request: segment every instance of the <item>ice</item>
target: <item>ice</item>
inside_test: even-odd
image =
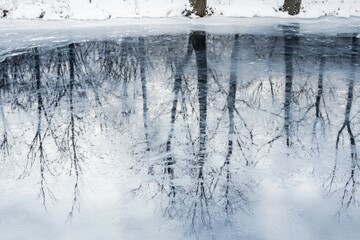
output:
[[[268,34],[278,34],[279,31],[278,26],[289,23],[289,19],[269,18],[238,18],[216,17],[202,19],[172,18],[168,19],[164,18],[119,19],[104,21],[75,21],[71,20],[57,21],[25,20],[19,20],[15,21],[3,18],[0,22],[0,33],[3,37],[0,40],[0,55],[3,55],[14,50],[34,46],[50,45],[62,42],[81,41],[87,41],[96,39],[111,38],[111,39],[121,37],[126,35],[131,36],[147,36],[167,33],[169,34],[184,33],[193,30],[204,30],[208,32],[221,34],[230,33],[257,34],[257,33]],[[357,32],[360,22],[359,18],[340,19],[333,17],[324,17],[326,18],[303,20],[305,19],[292,19],[290,23],[297,23],[302,25],[299,33],[335,35],[334,34]],[[55,39],[50,42],[49,39]]]

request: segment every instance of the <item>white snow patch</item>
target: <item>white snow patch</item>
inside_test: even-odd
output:
[[[10,10],[9,17],[13,19],[35,19],[44,14],[43,19],[51,20],[55,20],[67,18],[74,19],[85,19],[102,20],[112,18],[116,18],[165,17],[171,17],[182,16],[184,10],[189,8],[189,0],[91,0],[93,1],[85,0],[19,0],[15,1],[5,0],[0,0],[0,9]],[[295,18],[285,13],[279,10],[284,0],[208,0],[208,7],[214,11],[214,15],[219,15],[231,17],[270,17]],[[360,16],[360,3],[356,0],[349,1],[339,0],[303,0],[300,14],[296,18],[316,18],[323,16],[330,16],[343,17]]]

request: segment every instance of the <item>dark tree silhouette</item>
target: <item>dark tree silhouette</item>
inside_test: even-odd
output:
[[[301,1],[302,0],[285,0],[283,5],[282,10],[288,12],[289,15],[296,15],[300,13]]]
[[[206,13],[207,0],[190,0],[190,2],[193,8],[193,12],[197,15],[201,17],[203,17],[207,14]]]

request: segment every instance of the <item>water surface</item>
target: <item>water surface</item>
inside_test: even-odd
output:
[[[341,224],[329,229],[335,216],[354,213],[349,227],[359,223],[357,207],[359,166],[357,148],[359,137],[359,60],[360,40],[357,32],[333,34],[305,33],[301,24],[272,25],[272,33],[237,33],[219,34],[197,30],[158,35],[109,37],[6,50],[0,65],[0,134],[2,194],[0,215],[29,227],[29,218],[42,207],[51,212],[57,212],[57,217],[35,214],[39,222],[63,216],[63,221],[74,221],[81,230],[101,219],[106,228],[99,228],[110,238],[135,239],[152,231],[144,227],[142,221],[158,229],[168,229],[155,238],[167,236],[171,224],[188,238],[213,236],[220,239],[224,236],[228,239],[281,239],[283,235],[290,239],[332,239],[343,232]],[[39,209],[30,211],[28,206],[20,207],[27,210],[21,213],[13,210],[12,200],[20,205],[27,201]],[[57,220],[52,220],[54,239],[71,239],[71,234],[60,237],[57,231],[63,227]],[[152,212],[162,216],[162,220],[143,220],[148,205]],[[347,232],[349,239],[356,239],[358,229],[354,228]],[[36,230],[41,239],[45,239],[41,230]],[[100,239],[100,235],[94,234],[91,239]],[[5,230],[12,236],[21,234]],[[318,218],[319,214],[325,214],[324,219]],[[255,231],[258,224],[263,230]],[[315,223],[315,227],[303,227]]]

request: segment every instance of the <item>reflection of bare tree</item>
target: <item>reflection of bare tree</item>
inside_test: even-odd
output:
[[[319,138],[318,140],[319,135],[323,137],[325,134],[325,118],[330,124],[328,113],[326,107],[326,102],[324,94],[325,89],[324,82],[324,74],[327,57],[327,55],[325,52],[325,43],[326,43],[325,39],[322,39],[321,44],[317,44],[320,52],[319,57],[319,68],[318,73],[317,90],[315,94],[315,102],[311,101],[310,106],[306,107],[306,110],[302,119],[305,119],[306,115],[313,109],[315,110],[315,114],[314,119],[312,125],[312,141],[319,145]],[[306,92],[312,92],[312,89],[306,89],[306,91],[304,86],[303,91]],[[320,132],[318,131],[320,127]]]
[[[132,42],[131,38],[124,38],[121,43],[120,48],[120,60],[119,71],[122,81],[122,96],[121,100],[122,102],[122,115],[127,121],[130,114],[134,112],[134,105],[129,102],[130,95],[129,84],[132,79],[136,79],[137,75],[137,67],[138,61],[137,56],[134,45]]]
[[[63,48],[60,48],[56,49],[56,59],[53,64],[56,71],[56,86],[55,86],[57,91],[56,91],[52,94],[55,95],[55,99],[53,104],[54,104],[56,108],[59,104],[62,98],[65,96],[66,92],[66,85],[64,77],[65,73],[67,58],[66,54],[63,52]]]
[[[32,83],[31,79],[29,79],[29,72],[33,72],[33,66],[34,58],[31,51],[25,53],[13,56],[8,59],[8,64],[9,72],[8,77],[11,77],[11,81],[9,81],[9,88],[7,92],[7,96],[5,97],[10,97],[10,101],[12,109],[25,110],[25,111],[31,106],[33,102],[32,98],[32,94],[27,94],[28,92],[33,90]]]
[[[40,58],[38,48],[34,48],[34,78],[36,82],[35,86],[37,99],[37,122],[36,127],[35,134],[32,141],[29,146],[30,148],[27,157],[27,161],[24,172],[22,176],[30,175],[30,171],[34,164],[37,159],[39,160],[40,176],[40,188],[39,197],[41,198],[43,206],[46,208],[46,200],[48,195],[52,198],[54,197],[52,191],[49,189],[45,175],[46,171],[51,172],[49,166],[49,160],[46,154],[45,149],[45,145],[44,141],[47,134],[47,128],[43,126],[43,116],[47,119],[49,119],[46,110],[44,106],[43,90],[42,81],[41,83]]]
[[[8,124],[5,115],[4,111],[3,104],[2,92],[0,89],[0,114],[1,122],[3,126],[2,131],[3,131],[2,134],[0,141],[0,150],[3,154],[3,155],[4,160],[9,153],[9,149],[8,134]]]
[[[66,135],[70,141],[68,141],[69,147],[68,151],[69,151],[71,163],[70,174],[74,174],[75,178],[75,182],[73,190],[73,200],[71,210],[69,213],[68,218],[71,219],[74,213],[75,208],[78,203],[78,200],[80,192],[79,189],[81,168],[80,163],[82,160],[82,155],[78,151],[78,147],[76,138],[80,132],[80,130],[76,128],[76,120],[82,119],[75,114],[74,107],[74,101],[75,79],[75,72],[76,58],[75,51],[76,51],[74,42],[69,45],[69,90],[68,91],[70,110],[69,122],[66,131]]]
[[[284,99],[284,103],[282,109],[280,110],[284,112],[284,123],[282,127],[276,129],[281,131],[276,134],[277,135],[268,141],[268,142],[261,146],[261,148],[267,145],[271,145],[272,144],[283,137],[285,138],[286,146],[290,148],[293,144],[293,130],[295,121],[293,115],[293,102],[295,101],[294,96],[293,84],[294,72],[294,59],[296,55],[296,50],[299,44],[299,38],[297,34],[300,27],[296,24],[286,25],[282,26],[283,28],[284,50],[285,74]],[[280,114],[275,113],[274,116],[280,117]],[[273,92],[271,92],[273,98]],[[302,120],[298,120],[299,123]]]
[[[230,170],[231,158],[233,151],[233,139],[235,132],[234,114],[236,94],[237,81],[237,77],[236,58],[238,54],[239,46],[239,36],[235,34],[235,39],[233,52],[231,58],[231,66],[230,79],[228,95],[227,101],[229,116],[229,120],[228,143],[228,150],[225,161],[224,166],[226,173],[225,196],[224,194],[225,202],[225,211],[228,217],[233,210],[231,202],[229,195],[230,190],[231,174]]]
[[[323,82],[324,74],[325,62],[326,60],[324,55],[323,54],[320,58],[319,74],[318,81],[317,91],[315,105],[315,119],[313,125],[313,138],[317,137],[316,136],[316,132],[317,126],[320,122],[320,124],[322,131],[323,133],[324,131],[325,123],[323,115],[321,111],[321,102],[325,100],[323,100],[323,95],[324,89],[323,91],[324,86]]]
[[[4,110],[4,106],[5,102],[4,101],[5,97],[5,93],[8,89],[8,66],[6,58],[4,61],[0,63],[0,78],[1,76],[0,83],[0,117],[2,125],[3,125],[2,130],[2,135],[0,139],[0,150],[3,155],[4,160],[9,153],[8,131],[8,124],[5,115]]]
[[[149,128],[148,124],[149,122],[148,103],[148,99],[146,73],[146,65],[145,61],[146,57],[145,46],[145,41],[143,37],[139,37],[139,54],[140,70],[141,86],[142,90],[143,108],[143,120],[145,137],[146,147],[146,152],[150,151],[149,136]]]
[[[237,69],[237,64],[239,51],[239,47],[240,43],[238,34],[235,34],[234,45],[231,57],[231,66],[230,73],[229,88],[227,100],[227,105],[229,117],[228,144],[228,148],[224,164],[221,168],[220,171],[221,174],[225,173],[226,179],[223,185],[223,189],[224,193],[222,195],[223,205],[226,216],[225,222],[227,223],[230,222],[230,218],[233,213],[240,209],[245,210],[243,205],[248,205],[248,200],[243,191],[238,188],[236,182],[235,184],[232,178],[231,161],[233,150],[234,139],[236,135],[234,117],[234,113],[236,109],[235,104],[236,100],[237,78],[238,74]]]
[[[195,194],[196,194],[196,198],[193,202],[191,208],[191,228],[194,232],[196,226],[211,228],[211,216],[209,212],[209,195],[208,190],[205,185],[204,176],[204,166],[206,159],[206,139],[207,117],[207,97],[208,91],[207,80],[207,62],[206,33],[201,31],[194,31],[192,34],[192,44],[195,51],[197,70],[197,77],[198,83],[197,87],[199,106],[199,149],[197,161],[197,165],[198,171]]]
[[[112,82],[112,86],[116,86],[119,82],[118,80],[121,76],[119,71],[118,71],[120,64],[120,59],[117,55],[119,46],[117,42],[109,40],[104,40],[98,48],[102,57],[99,63],[101,64],[100,69],[100,73],[101,81],[103,83]],[[98,45],[97,41],[95,45]]]
[[[174,95],[171,110],[170,131],[169,131],[166,143],[166,150],[167,156],[164,160],[164,173],[168,175],[170,181],[169,183],[170,191],[168,195],[171,199],[170,202],[170,206],[174,206],[175,202],[176,191],[175,186],[173,182],[174,178],[174,165],[176,162],[172,152],[172,142],[174,135],[175,124],[177,111],[177,107],[179,99],[180,92],[182,85],[183,73],[184,69],[187,65],[191,57],[193,50],[191,43],[191,38],[190,36],[187,51],[185,58],[181,61],[175,63],[175,71],[174,78],[175,78],[173,91]],[[168,213],[172,216],[171,211],[172,207],[168,208]]]
[[[0,63],[0,88],[2,92],[5,92],[5,90],[9,90],[10,85],[9,82],[9,65],[7,57],[6,59],[1,62]]]
[[[270,52],[268,57],[268,61],[269,77],[269,82],[271,93],[273,105],[275,102],[275,94],[273,78],[272,73],[272,58],[274,54],[275,49],[278,39],[276,36],[274,37],[272,37],[272,44]]]
[[[246,38],[239,35],[216,36],[218,40],[225,37],[228,45],[233,44],[232,50],[213,47],[214,40],[204,32],[194,32],[189,35],[187,53],[183,48],[179,57],[171,58],[176,50],[161,46],[164,42],[150,38],[124,38],[121,42],[111,41],[73,44],[50,51],[35,49],[36,57],[23,55],[14,57],[19,64],[8,66],[8,70],[1,70],[0,77],[21,82],[16,84],[16,90],[3,88],[7,80],[0,81],[0,123],[6,122],[8,108],[15,106],[21,111],[35,111],[36,123],[26,170],[40,166],[40,196],[44,204],[49,195],[46,183],[53,168],[62,171],[67,165],[61,161],[55,161],[60,153],[70,168],[72,203],[68,218],[72,218],[79,206],[86,152],[82,151],[82,144],[91,141],[83,137],[90,125],[85,124],[84,112],[92,112],[94,107],[104,104],[115,122],[119,119],[117,113],[111,115],[114,105],[123,103],[122,114],[125,120],[122,127],[142,139],[141,146],[132,149],[136,159],[143,159],[139,172],[143,172],[148,163],[157,162],[153,170],[154,176],[145,176],[151,185],[156,182],[157,195],[169,199],[165,214],[171,217],[187,218],[193,231],[212,229],[218,215],[228,223],[237,210],[249,211],[248,193],[251,189],[245,177],[237,179],[244,159],[247,165],[252,165],[252,154],[259,154],[254,151],[257,141],[266,141],[264,135],[272,135],[275,130],[280,135],[272,140],[281,139],[289,146],[295,145],[297,114],[302,115],[301,111],[313,109],[315,113],[315,125],[323,122],[326,115],[324,99],[328,85],[324,76],[324,71],[331,71],[332,58],[325,58],[323,53],[319,62],[317,89],[313,95],[300,85],[304,78],[299,78],[299,84],[294,77],[296,60],[305,61],[295,54],[299,40],[296,35],[297,27],[284,27],[284,49],[279,37],[268,38],[262,46],[263,36],[252,36]],[[353,50],[345,115],[336,139],[336,150],[340,152],[343,136],[350,141],[352,165],[342,189],[342,204],[344,208],[355,202],[358,166],[354,117],[355,95],[356,40],[353,39]],[[231,53],[230,78],[221,64],[221,71],[211,70],[210,54],[217,55],[219,59],[227,61]],[[154,85],[160,83],[165,97],[171,91],[171,100],[164,100],[151,94],[150,82],[153,71],[157,78]],[[159,116],[159,123],[169,122],[168,132],[153,133],[149,113]],[[271,114],[269,121],[249,124],[249,113]],[[4,131],[2,148],[8,144],[8,124],[3,124],[0,131]],[[260,67],[267,66],[275,71],[265,76],[254,71]],[[141,103],[143,110],[137,113],[134,124],[128,116],[135,113],[135,103]],[[157,73],[150,68],[152,61],[158,61],[155,66],[166,67],[166,72]],[[255,39],[259,46],[268,48],[258,48],[259,54],[251,48],[247,38]],[[246,65],[254,75],[248,75],[247,68],[240,72],[241,61],[257,63]],[[267,100],[273,100],[272,108],[279,107],[278,111],[260,109],[271,105]],[[122,137],[116,124],[111,136]],[[29,87],[29,70],[33,71],[33,87]],[[281,106],[277,106],[278,100],[278,91],[282,91]],[[276,68],[281,68],[279,85],[277,79]],[[183,215],[179,205],[187,207],[187,214]],[[141,126],[140,131],[132,131],[138,122]],[[187,67],[189,62],[196,62],[196,68]],[[88,118],[90,122],[98,116],[96,112]],[[316,128],[308,121],[306,130]],[[12,97],[4,96],[4,92],[11,92]],[[339,165],[334,166],[333,179]],[[159,177],[168,181],[161,185]],[[285,57],[285,78],[282,69]],[[319,57],[312,54],[310,62]],[[279,50],[279,46],[285,50],[285,56]],[[49,154],[49,143],[54,151]],[[274,123],[274,127],[261,125]],[[91,104],[81,104],[88,99]],[[157,146],[158,135],[162,139]],[[195,50],[195,59],[190,58]],[[245,77],[237,81],[240,74]],[[240,59],[240,40],[242,46]],[[220,116],[217,120],[212,114]],[[170,112],[166,117],[163,112]],[[124,139],[130,142],[135,139]],[[307,98],[303,104],[305,94]]]
[[[350,65],[349,82],[346,105],[344,113],[345,117],[341,127],[337,134],[336,141],[336,155],[335,164],[327,186],[326,186],[325,190],[331,192],[334,185],[335,177],[338,166],[338,155],[340,139],[344,131],[346,128],[349,139],[350,149],[350,159],[351,161],[349,175],[346,179],[344,185],[341,189],[342,193],[341,200],[341,208],[338,213],[339,215],[344,210],[357,201],[356,196],[357,191],[357,187],[359,183],[356,179],[356,170],[360,168],[358,160],[358,156],[357,152],[356,141],[352,128],[351,117],[351,112],[353,104],[354,96],[354,89],[356,68],[357,64],[358,52],[358,40],[355,34],[352,38],[351,59]]]
[[[185,124],[185,128],[186,138],[189,142],[188,144],[190,147],[190,156],[188,163],[191,166],[195,164],[196,152],[195,141],[195,137],[193,133],[193,129],[191,127],[191,122],[195,120],[192,119],[192,114],[197,112],[193,102],[190,99],[192,98],[192,94],[195,90],[191,87],[190,79],[184,76],[183,81],[183,85],[181,89],[181,112],[182,118]],[[189,37],[188,48],[188,57],[190,58],[193,51],[192,41],[192,33]],[[196,169],[192,168],[190,170],[190,175],[193,176],[197,175]],[[195,117],[196,121],[200,121],[197,115]]]
[[[292,90],[293,82],[293,59],[294,49],[298,44],[298,36],[293,32],[289,34],[289,33],[285,31],[294,31],[294,26],[285,26],[284,44],[285,46],[285,90],[284,113],[284,127],[286,142],[286,144],[289,148],[292,144],[292,132],[291,134],[292,122],[291,109],[293,94]],[[296,31],[297,28],[295,28],[295,32]]]

